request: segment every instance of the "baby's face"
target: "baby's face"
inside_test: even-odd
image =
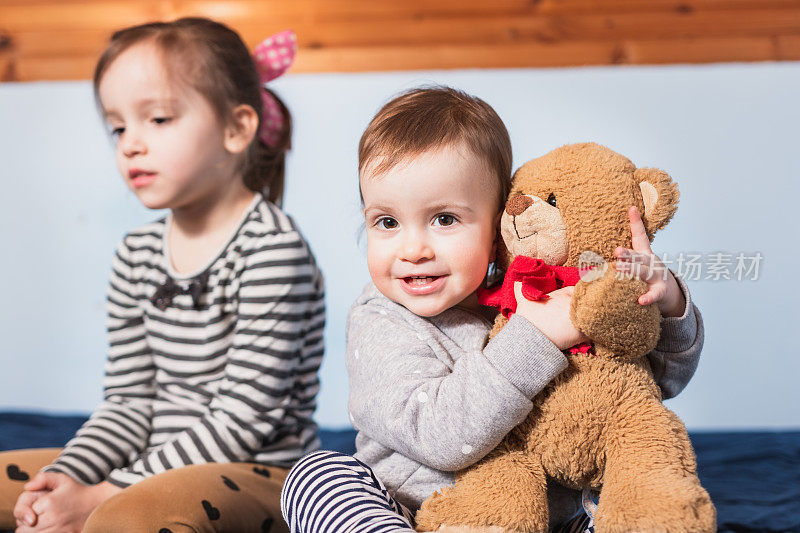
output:
[[[474,294],[484,279],[488,265],[493,258],[498,217],[497,181],[486,164],[464,147],[454,146],[427,152],[403,162],[388,171],[376,175],[368,167],[361,177],[360,183],[365,209],[368,266],[373,282],[386,297],[404,306],[417,315],[431,317],[459,304],[470,307],[477,306]]]

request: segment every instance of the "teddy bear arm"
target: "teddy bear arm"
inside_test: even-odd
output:
[[[499,333],[502,328],[508,323],[508,319],[504,316],[502,314],[498,314],[495,320],[494,325],[489,335],[489,340],[490,340]]]
[[[647,291],[647,284],[643,281],[616,273],[614,263],[610,263],[601,278],[590,281],[580,280],[575,287],[570,310],[570,317],[575,327],[591,339],[595,346],[595,351],[601,355],[612,355],[627,360],[633,360],[643,356],[654,349],[660,334],[660,312],[655,304],[644,306],[638,303],[638,298]]]

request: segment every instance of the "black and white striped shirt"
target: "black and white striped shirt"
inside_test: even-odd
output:
[[[322,276],[307,245],[290,218],[258,194],[222,252],[197,274],[208,278],[200,293],[179,292],[163,310],[152,301],[156,292],[170,276],[179,287],[199,277],[174,274],[166,246],[169,222],[168,217],[129,233],[121,243],[114,258],[108,296],[109,353],[105,371],[104,401],[47,470],[61,472],[88,485],[106,480],[123,487],[172,468],[199,463],[248,461],[287,467],[319,445],[315,424],[312,420],[319,384],[317,373],[323,353],[324,302]]]

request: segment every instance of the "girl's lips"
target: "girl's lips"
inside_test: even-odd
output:
[[[156,173],[140,173],[131,179],[132,186],[136,188],[140,188],[146,186],[155,181],[156,177]]]
[[[426,295],[435,292],[444,284],[445,276],[428,276],[421,280],[420,281],[421,276],[397,278],[404,291],[411,295],[419,296],[420,295]]]

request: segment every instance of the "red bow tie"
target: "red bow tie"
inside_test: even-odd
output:
[[[506,272],[502,285],[493,287],[489,289],[478,289],[479,304],[497,308],[508,319],[516,310],[517,304],[514,292],[514,282],[522,282],[522,293],[529,300],[543,300],[548,299],[547,293],[566,286],[574,286],[580,279],[578,268],[548,265],[542,259],[523,256],[517,256],[513,261]]]
[[[517,256],[513,261],[506,272],[503,284],[487,289],[480,288],[477,293],[479,303],[484,306],[495,307],[507,318],[516,312],[517,304],[514,292],[514,282],[522,282],[522,294],[529,300],[544,300],[549,298],[548,293],[566,286],[574,286],[580,279],[579,269],[575,267],[568,267],[548,265],[542,259],[523,256]],[[588,353],[592,345],[584,343],[570,348],[570,353]]]

